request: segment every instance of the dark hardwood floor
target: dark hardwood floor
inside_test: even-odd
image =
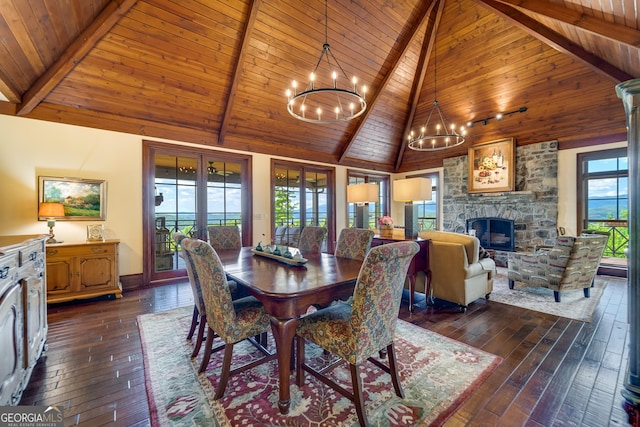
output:
[[[599,276],[609,281],[592,322],[586,323],[544,314],[489,301],[479,300],[470,305],[467,313],[460,313],[455,307],[440,303],[428,308],[421,298],[414,313],[409,315],[404,300],[400,317],[413,323],[500,356],[504,359],[499,367],[447,422],[448,426],[589,426],[628,425],[620,394],[627,364],[628,325],[627,320],[627,279]],[[126,292],[122,299],[79,302],[50,306],[48,312],[49,330],[47,351],[38,363],[28,387],[23,394],[21,405],[62,405],[65,409],[66,425],[102,426],[145,426],[150,424],[141,345],[136,319],[139,314],[161,311],[192,304],[191,288],[186,282]]]

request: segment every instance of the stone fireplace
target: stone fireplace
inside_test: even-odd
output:
[[[523,146],[516,149],[516,188],[514,192],[487,193],[468,193],[468,171],[467,156],[444,159],[443,200],[443,230],[461,233],[467,232],[467,220],[475,218],[501,218],[512,220],[514,225],[514,251],[530,251],[534,245],[553,245],[557,236],[558,199],[557,194],[557,141],[553,141]],[[496,261],[497,265],[506,266],[509,250],[496,250]]]

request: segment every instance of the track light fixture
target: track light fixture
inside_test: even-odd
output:
[[[518,113],[522,113],[527,111],[527,107],[520,107],[519,109],[512,111],[504,113],[499,113],[494,116],[467,122],[467,127],[471,128],[472,127],[477,123],[482,123],[483,125],[487,125],[488,121],[494,118],[497,122],[498,121],[502,120],[505,116],[509,116]]]

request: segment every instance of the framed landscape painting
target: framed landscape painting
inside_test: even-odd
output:
[[[101,180],[74,178],[63,178],[39,176],[39,203],[47,202],[62,203],[64,207],[64,217],[55,217],[56,220],[106,220],[106,180]],[[38,217],[39,220],[48,219]]]
[[[502,192],[515,190],[515,138],[504,138],[506,139],[497,140],[474,145],[468,149],[468,193]]]

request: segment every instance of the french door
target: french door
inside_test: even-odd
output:
[[[328,232],[322,248],[323,252],[333,252],[335,238],[334,179],[334,169],[320,166],[272,160],[272,235],[275,235],[276,228],[282,226],[290,227],[311,226],[319,226],[326,227]]]
[[[250,244],[252,233],[250,199],[250,157],[202,149],[189,148],[145,141],[143,161],[143,230],[144,263],[143,278],[145,284],[165,281],[186,276],[186,271],[173,239],[174,233],[181,232],[191,237],[208,240],[207,227],[213,225],[237,225],[240,229],[244,244]]]

